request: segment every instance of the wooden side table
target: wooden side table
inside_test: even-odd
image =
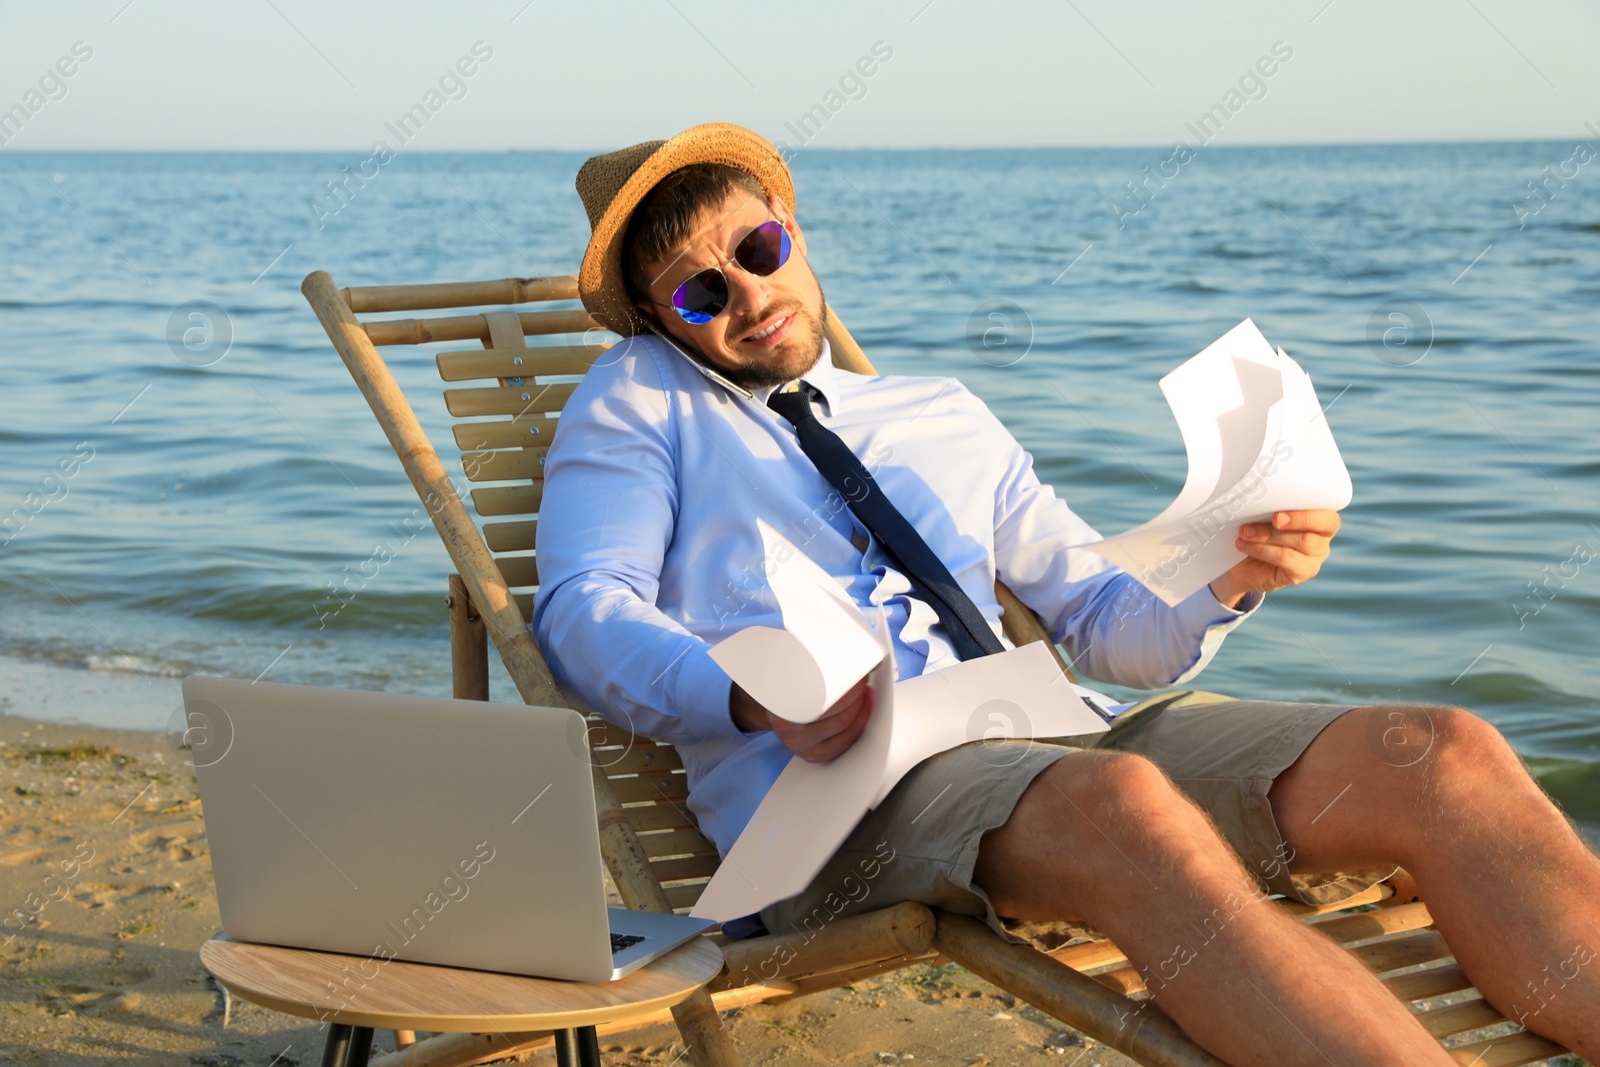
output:
[[[219,933],[200,947],[201,964],[234,995],[271,1009],[331,1024],[323,1060],[324,1067],[366,1064],[375,1028],[452,1033],[554,1031],[558,1064],[562,1067],[597,1067],[600,1062],[596,1025],[620,1021],[677,1005],[724,967],[720,948],[701,936],[620,980],[604,983],[570,982],[242,942]]]

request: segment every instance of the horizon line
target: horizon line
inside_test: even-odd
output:
[[[1015,151],[1102,151],[1135,150],[1166,151],[1176,146],[1179,141],[1124,143],[957,145],[953,144],[802,146],[790,150],[797,155],[804,151],[840,152],[953,151],[990,152]],[[1220,144],[1209,142],[1190,147],[1191,151],[1215,149],[1411,147],[1565,143],[1565,138],[1550,136],[1527,137],[1450,138],[1431,140],[1348,140],[1267,141]],[[45,148],[0,146],[0,155],[89,154],[242,154],[340,154],[371,152],[372,144],[362,147],[355,146],[318,148],[298,147],[228,148],[160,147],[79,147]],[[615,149],[604,147],[503,146],[466,148],[408,148],[406,154],[431,155],[494,154],[569,154],[607,152]]]

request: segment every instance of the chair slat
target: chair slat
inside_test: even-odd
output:
[[[481,349],[437,353],[436,362],[442,379],[447,381],[584,374],[611,345],[546,346],[518,349]]]
[[[1351,954],[1375,972],[1382,972],[1444,958],[1452,955],[1442,936],[1436,930],[1424,930],[1400,937],[1350,949]]]
[[[602,753],[596,753],[593,758],[595,763],[602,767],[609,778],[625,775],[681,770],[683,766],[680,756],[673,747],[656,743],[647,739],[642,738],[621,755],[613,759]]]
[[[653,745],[657,743],[629,729],[609,723],[599,713],[589,712],[584,740],[588,742],[590,749],[631,749],[636,745]],[[610,768],[610,763],[600,760],[603,754],[599,752],[594,754],[598,765]]]
[[[559,411],[577,388],[577,383],[564,383],[544,385],[529,383],[523,386],[505,386],[446,389],[444,395],[447,409],[452,416],[463,417],[498,415],[525,415]]]
[[[548,445],[558,423],[556,417],[532,416],[518,419],[459,423],[452,427],[456,443],[462,452],[480,452],[485,450],[542,445]]]
[[[415,318],[369,321],[362,324],[372,344],[378,346],[428,344],[472,339],[485,340],[489,338],[489,327],[482,314],[424,319]],[[530,336],[569,333],[582,333],[601,328],[587,311],[581,309],[519,313],[524,334]]]
[[[1419,1013],[1418,1018],[1433,1035],[1440,1038],[1466,1032],[1506,1021],[1505,1016],[1480,996],[1458,1003]]]
[[[1126,965],[1111,970],[1097,972],[1091,976],[1095,981],[1117,993],[1130,997],[1147,991],[1147,984],[1134,966]]]
[[[645,833],[638,836],[647,856],[651,859],[686,855],[706,855],[714,860],[717,854],[714,848],[697,830],[676,829],[657,833]]]
[[[1126,954],[1109,939],[1101,939],[1065,946],[1048,953],[1059,962],[1080,971],[1088,971],[1128,962]]]
[[[1422,970],[1383,979],[1383,984],[1401,1000],[1410,1001],[1461,991],[1472,987],[1472,982],[1465,975],[1460,966],[1452,961]]]
[[[536,558],[532,556],[501,556],[496,558],[496,563],[508,587],[514,588],[538,586],[538,579]]]
[[[1525,1031],[1464,1045],[1449,1050],[1450,1054],[1459,1063],[1473,1067],[1517,1067],[1556,1055],[1566,1051],[1560,1046],[1540,1036]]]
[[[1368,938],[1407,931],[1426,926],[1432,920],[1424,905],[1417,903],[1378,912],[1359,913],[1308,924],[1343,944]],[[1048,953],[1059,962],[1083,972],[1127,964],[1127,956],[1108,938],[1068,945]],[[1375,888],[1336,904],[1313,906],[1283,900],[1275,901],[1273,905],[1302,920],[1322,914],[1331,908],[1356,906],[1379,896]],[[1129,988],[1140,989],[1144,986],[1130,966],[1127,971],[1136,978]]]
[[[720,863],[719,858],[714,854],[653,860],[651,866],[658,879],[663,882],[678,881],[697,878],[708,879],[714,874]]]
[[[698,833],[698,827],[690,813],[684,807],[664,802],[655,804],[630,806],[623,809],[636,832],[685,828],[694,828]]]
[[[534,514],[540,509],[544,487],[543,479],[535,479],[531,485],[523,485],[487,488],[474,488],[470,492],[474,508],[482,517]]]
[[[624,750],[639,746],[654,746],[657,742],[610,723],[597,713],[591,713],[587,716],[586,741],[591,749],[613,749]],[[611,769],[610,759],[614,756],[595,752],[596,762],[607,770],[609,776],[622,773]]]
[[[1425,904],[1417,902],[1386,909],[1338,917],[1312,924],[1313,928],[1343,944],[1427,927],[1433,920]]]
[[[692,908],[704,891],[704,884],[688,884],[689,885],[666,886],[664,890],[671,905],[674,909],[683,909]]]
[[[578,295],[577,277],[569,275],[534,278],[514,278],[471,282],[359,287],[346,288],[339,292],[354,314],[418,310],[428,310],[481,305],[515,304],[549,300],[577,299]]]
[[[620,802],[626,804],[667,801],[680,802],[686,799],[689,792],[686,775],[682,773],[654,774],[629,778],[610,777],[611,784]]]
[[[536,520],[520,520],[511,522],[487,523],[482,527],[486,543],[492,552],[528,551],[535,549],[536,535]]]
[[[497,451],[467,452],[463,454],[463,469],[469,481],[542,480],[545,461],[549,448],[545,446]]]

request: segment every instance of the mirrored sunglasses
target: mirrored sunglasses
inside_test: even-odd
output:
[[[690,277],[674,291],[671,305],[685,322],[696,325],[708,323],[727,308],[729,300],[729,283],[721,266],[704,269]],[[740,241],[731,260],[748,273],[760,277],[769,276],[785,264],[791,253],[791,240],[781,222],[773,220],[756,227]]]

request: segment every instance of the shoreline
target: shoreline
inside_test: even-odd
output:
[[[41,658],[0,654],[0,716],[36,720],[43,725],[78,726],[92,729],[160,734],[170,722],[180,721],[182,677],[120,667],[97,667],[82,662],[64,663]]]
[[[0,653],[0,718],[13,717],[48,725],[144,735],[158,739],[183,728],[181,676],[168,673],[143,672],[119,665],[97,667],[78,661],[67,663]],[[1590,847],[1600,855],[1600,762],[1583,752],[1531,755],[1518,750],[1527,769],[1569,818]],[[497,660],[491,658],[491,701],[516,705],[522,703]],[[386,692],[448,697],[448,691],[432,691],[404,685]],[[296,680],[293,684],[323,684],[327,683]],[[360,689],[361,685],[334,687]]]

